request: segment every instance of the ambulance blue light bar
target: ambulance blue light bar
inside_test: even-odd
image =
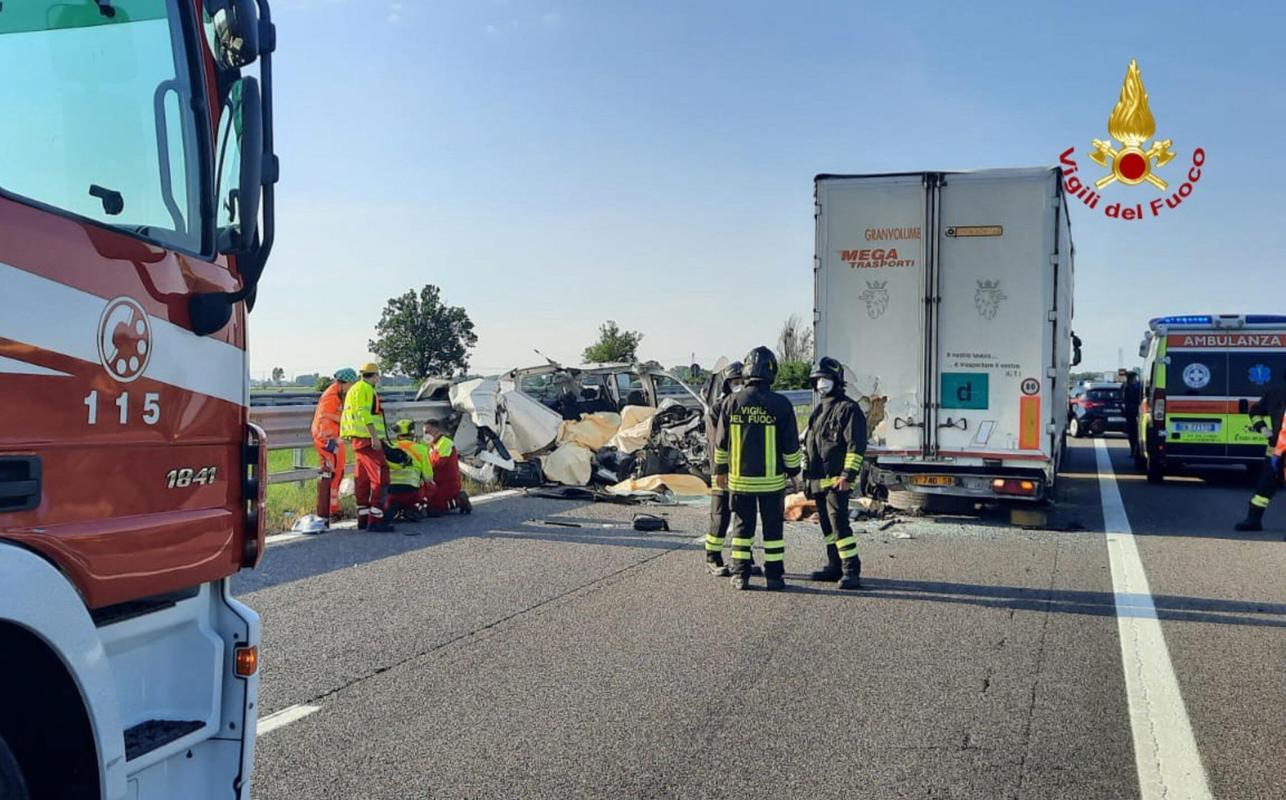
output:
[[[1286,324],[1286,315],[1247,315],[1245,318],[1247,324]]]
[[[1159,325],[1182,325],[1205,324],[1212,324],[1213,320],[1212,316],[1208,315],[1190,315],[1186,316],[1170,316],[1152,319],[1150,325],[1154,326]]]

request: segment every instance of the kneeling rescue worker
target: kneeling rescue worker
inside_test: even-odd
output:
[[[355,479],[355,497],[357,505],[358,528],[374,532],[388,532],[394,529],[384,518],[385,497],[390,475],[383,448],[388,446],[382,404],[375,387],[379,380],[379,366],[369,362],[360,368],[360,378],[346,392],[340,434],[351,442],[356,460]]]
[[[778,370],[777,358],[769,348],[760,346],[749,352],[744,360],[743,377],[746,385],[741,392],[733,394],[719,407],[715,456],[715,486],[728,492],[732,517],[732,586],[739,591],[748,588],[751,571],[751,556],[757,516],[762,523],[766,588],[776,592],[784,589],[784,498],[788,475],[796,481],[802,464],[794,408],[786,398],[770,389]]]
[[[424,423],[424,437],[429,446],[429,455],[433,469],[435,486],[427,495],[427,507],[431,515],[441,515],[452,509],[458,510],[463,515],[471,514],[472,506],[467,494],[463,489],[460,473],[459,454],[451,437],[446,434],[438,420],[429,420]]]
[[[819,399],[809,418],[805,449],[805,493],[817,502],[820,523],[826,547],[827,565],[809,576],[814,581],[837,581],[840,589],[860,589],[861,564],[849,519],[849,502],[863,463],[866,446],[866,419],[858,404],[846,395],[843,367],[836,359],[824,357],[818,360],[809,377]]]
[[[1283,416],[1286,411],[1286,372],[1281,383],[1268,391],[1249,408],[1252,429],[1266,437],[1266,451],[1265,460],[1259,474],[1255,492],[1251,499],[1246,519],[1236,524],[1235,530],[1245,532],[1262,530],[1262,519],[1273,497],[1283,484],[1282,444]]]
[[[415,423],[410,419],[403,418],[396,421],[393,426],[396,437],[395,446],[408,455],[410,463],[390,466],[390,482],[386,512],[390,520],[401,518],[412,523],[420,519],[420,510],[435,487],[433,470],[427,445],[415,441]],[[402,529],[408,535],[416,535],[418,529]]]

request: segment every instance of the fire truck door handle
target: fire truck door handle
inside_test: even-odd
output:
[[[41,499],[41,464],[39,458],[29,456],[9,457],[0,457],[0,513],[29,510],[38,506]]]

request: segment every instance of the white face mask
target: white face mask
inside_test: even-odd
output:
[[[818,378],[816,384],[816,389],[819,394],[828,395],[835,386],[834,381],[828,378]]]
[[[739,393],[744,389],[744,385],[740,383],[736,383],[731,388],[731,392],[734,394]]]

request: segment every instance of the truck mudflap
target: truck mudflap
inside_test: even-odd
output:
[[[1037,468],[1024,468],[1020,470],[1002,470],[947,468],[926,464],[904,464],[892,469],[875,465],[870,472],[870,485],[882,487],[888,491],[912,492],[922,494],[971,498],[980,500],[1041,502],[1051,497],[1053,485],[1049,475],[1053,474]]]

